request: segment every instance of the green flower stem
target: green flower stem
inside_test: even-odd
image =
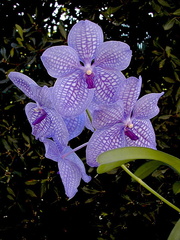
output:
[[[180,213],[180,209],[174,205],[166,199],[159,194],[148,185],[141,179],[135,175],[123,164],[122,166],[121,164],[122,169],[135,180],[150,192],[153,194],[162,201],[178,212]]]

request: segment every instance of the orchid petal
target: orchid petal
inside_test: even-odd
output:
[[[37,101],[39,105],[45,107],[49,108],[53,108],[52,100],[51,96],[52,98],[52,91],[53,87],[42,86],[44,87],[39,87],[36,91],[36,93],[35,93],[37,97],[36,98],[36,103]]]
[[[154,130],[150,121],[151,120],[144,120],[134,119],[133,122],[134,127],[130,130],[139,138],[136,140],[132,140],[127,136],[125,137],[126,139],[127,146],[146,147],[151,148],[153,149],[156,149],[156,142]]]
[[[33,103],[28,103],[25,107],[25,111],[29,122],[31,125],[32,129],[32,133],[35,137],[37,139],[43,137],[51,137],[51,128],[50,130],[51,121],[49,117],[44,118],[41,122],[35,125],[33,125],[33,121],[34,122],[41,116],[41,112],[37,110],[37,104]]]
[[[36,97],[37,98],[35,94],[34,93],[35,90],[39,88],[40,88],[36,83],[36,82],[32,80],[32,79],[25,75],[21,73],[17,72],[10,72],[8,76],[13,83],[27,96],[32,99],[36,101]]]
[[[41,112],[37,110],[37,105],[34,103],[28,103],[25,108],[25,111],[32,128],[32,134],[37,138],[35,139],[44,138],[48,138],[52,137],[56,142],[58,145],[63,146],[67,145],[69,139],[69,135],[65,124],[62,118],[56,111],[48,109],[44,109],[44,110],[47,114],[47,116],[38,123],[34,125],[33,126],[33,122],[41,116]]]
[[[83,78],[83,75],[81,71],[75,71],[71,76],[62,78],[57,80],[54,86],[54,101],[55,107],[60,114],[64,117],[69,117],[76,116],[84,111],[92,100],[94,92],[93,88],[92,90],[87,89],[86,83],[85,82]]]
[[[90,21],[86,20],[84,21],[82,20],[75,24],[71,29],[68,36],[68,45],[76,50],[78,53],[80,60],[81,61],[85,63],[91,63],[91,62],[94,58],[96,49],[103,41],[103,33],[101,28],[96,24]]]
[[[129,66],[132,54],[132,52],[128,44],[118,41],[109,41],[105,42],[99,46],[96,52],[95,62],[94,64],[105,69],[112,70],[120,70],[120,71],[125,69]]]
[[[130,117],[132,111],[139,96],[141,88],[142,80],[141,76],[139,79],[135,77],[130,77],[126,79],[123,90],[120,91],[119,100],[120,98],[123,102],[124,106],[124,113],[125,117]]]
[[[124,75],[121,72],[106,70],[102,68],[98,67],[96,67],[95,72],[95,80],[94,78],[95,86],[95,101],[98,103],[112,103],[118,100],[120,90],[122,87],[124,83],[125,79]]]
[[[105,105],[107,106],[103,105],[99,106],[99,109],[94,111],[93,114],[93,121],[92,123],[94,128],[99,130],[102,129],[110,127],[119,122],[123,119],[124,114],[124,110],[122,101],[118,101],[118,105],[117,103],[113,104]]]
[[[70,140],[76,137],[81,134],[81,133],[83,130],[85,126],[85,115],[83,112],[82,114],[77,116],[78,117],[73,117],[69,118],[71,117],[64,118],[64,121],[68,130],[69,134],[69,140]]]
[[[59,161],[60,151],[64,150],[62,149],[64,148],[59,149],[55,142],[52,140],[48,139],[44,139],[42,142],[44,143],[46,152],[45,153],[45,157],[52,160],[57,162]]]
[[[157,103],[159,99],[164,93],[163,92],[161,93],[151,93],[144,96],[139,99],[135,105],[134,109],[133,110],[133,118],[140,119],[150,119],[157,115],[159,112],[159,106],[158,108]]]
[[[87,183],[88,182],[91,180],[91,177],[86,174],[85,166],[84,165],[82,161],[77,155],[75,152],[70,153],[66,158],[65,156],[65,160],[67,160],[73,162],[79,169],[80,170],[82,179]],[[69,146],[65,148],[61,154],[62,154],[62,158],[63,156],[63,155],[69,152],[73,151]]]
[[[86,149],[86,157],[87,163],[89,166],[96,167],[99,165],[97,161],[96,160],[99,155],[104,152],[109,150],[125,146],[125,137],[123,133],[123,126],[119,124],[117,124],[105,130],[97,130],[95,131],[90,139]]]
[[[75,194],[76,194],[78,190],[77,187],[79,186],[81,178],[81,173],[79,169],[73,162],[66,160],[60,160],[58,163],[59,173],[62,180],[62,182],[64,186],[66,195],[70,198],[69,199],[73,198]]]
[[[79,61],[79,58],[76,51],[72,48],[68,46],[53,46],[55,47],[51,47],[46,50],[41,57],[41,59],[50,76],[57,78],[59,77],[63,77],[73,73],[76,69],[81,67],[81,65]]]

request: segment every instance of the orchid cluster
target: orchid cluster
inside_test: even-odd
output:
[[[156,143],[155,134],[150,119],[157,115],[159,111],[157,103],[163,93],[153,93],[145,95],[138,100],[142,82],[141,78],[132,77],[126,78],[121,71],[128,67],[132,56],[132,52],[127,44],[119,41],[103,41],[103,33],[101,28],[96,24],[88,20],[81,21],[75,24],[70,31],[68,37],[68,46],[57,46],[51,47],[45,50],[41,58],[42,62],[50,76],[56,78],[55,83],[53,87],[39,86],[30,78],[22,73],[12,72],[9,75],[10,80],[27,96],[34,101],[27,104],[25,110],[29,122],[32,128],[32,134],[44,144],[46,157],[58,163],[60,177],[64,186],[66,195],[71,199],[75,194],[82,178],[86,182],[90,181],[91,177],[87,175],[84,165],[81,159],[76,155],[75,151],[87,145],[86,152],[86,160],[88,165],[92,167],[98,167],[97,157],[102,153],[112,149],[130,146],[146,147],[156,149]],[[88,142],[72,150],[68,144],[71,139],[75,138],[82,132],[85,127],[89,129],[93,132],[91,137]]]

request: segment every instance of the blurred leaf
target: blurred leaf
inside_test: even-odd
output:
[[[65,30],[63,25],[61,24],[60,23],[58,27],[60,32],[64,39],[68,38],[67,37],[67,32]]]
[[[163,25],[164,30],[170,30],[173,26],[176,20],[176,18],[171,18],[173,19],[168,20],[165,25]]]
[[[13,190],[11,189],[13,188],[7,187],[7,190],[9,194],[15,197],[15,194]]]
[[[178,181],[174,183],[173,186],[173,190],[174,194],[176,194],[180,193],[180,181]]]
[[[20,36],[22,41],[24,40],[23,34],[23,30],[20,25],[16,24],[15,25],[15,26]]]
[[[40,180],[33,179],[31,180],[29,180],[24,183],[27,185],[34,185],[40,182],[38,181]]]
[[[174,12],[171,14],[175,15],[178,15],[179,17],[180,13],[180,8],[178,9]]]
[[[158,0],[158,1],[162,6],[171,8],[171,7],[167,1],[163,0]]]
[[[171,78],[167,77],[163,77],[164,80],[169,83],[175,83],[175,80]]]
[[[11,148],[7,141],[4,139],[1,140],[6,150],[9,151],[11,150]]]
[[[172,230],[167,240],[179,240],[180,238],[180,219],[179,219]]]
[[[99,173],[103,173],[113,169],[114,168],[119,167],[123,164],[136,160],[141,159],[146,159],[160,161],[161,163],[169,166],[179,173],[180,173],[180,159],[173,156],[169,154],[156,150],[148,148],[140,147],[126,147],[122,148],[119,148],[108,151],[103,153],[98,156],[97,161],[100,164],[96,171]]]
[[[134,173],[136,176],[142,179],[146,178],[148,176],[153,172],[160,166],[162,165],[162,163],[157,161],[150,161],[148,162],[147,162],[141,165]]]
[[[26,194],[30,196],[31,197],[36,197],[38,196],[34,193],[35,192],[30,189],[25,189]]]

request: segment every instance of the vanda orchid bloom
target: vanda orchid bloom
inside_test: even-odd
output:
[[[96,159],[98,155],[106,151],[117,148],[130,146],[145,147],[149,148],[156,149],[156,142],[154,130],[150,121],[150,119],[157,115],[159,111],[157,104],[158,100],[164,93],[151,93],[144,96],[137,100],[139,96],[141,87],[141,78],[131,77],[127,79],[126,84],[123,90],[120,94],[120,100],[113,104],[108,106],[100,105],[94,111],[92,115],[93,117],[93,125],[96,130],[93,134],[89,141],[86,152],[87,163],[91,166],[98,166]]]
[[[84,111],[94,96],[94,100],[99,103],[99,102],[108,103],[114,102],[118,99],[118,94],[125,78],[121,71],[128,67],[131,59],[132,52],[127,44],[119,41],[111,41],[103,42],[103,33],[101,28],[96,24],[87,20],[82,20],[75,24],[70,31],[68,37],[68,46],[56,46],[48,48],[43,54],[41,58],[42,61],[49,74],[53,77],[57,78],[54,88],[54,103],[57,110],[62,114],[66,108],[66,116],[76,115]]]
[[[45,157],[57,162],[58,163],[59,173],[62,180],[62,182],[64,186],[66,195],[71,199],[76,194],[78,190],[77,189],[80,183],[81,179],[82,178],[87,184],[91,179],[91,177],[86,174],[85,168],[83,163],[81,160],[69,146],[65,147],[63,150],[59,149],[58,145],[53,141],[47,138],[44,142],[46,151]]]
[[[84,127],[89,125],[87,119],[86,113],[85,112],[75,117],[63,118],[54,108],[52,101],[52,87],[43,86],[43,87],[38,86],[37,83],[27,76],[21,73],[15,72],[10,72],[9,77],[14,84],[22,91],[23,91],[25,95],[35,101],[35,103],[31,102],[26,105],[25,110],[28,119],[32,128],[32,133],[36,139],[40,139],[42,140],[48,138],[52,138],[62,148],[67,145],[68,141],[77,136],[83,131]]]
[[[52,88],[48,88],[47,86],[40,87],[37,83],[27,76],[21,73],[15,72],[10,72],[9,77],[14,84],[22,91],[23,91],[25,95],[36,102],[31,102],[26,105],[25,110],[27,117],[32,128],[32,133],[35,137],[37,139],[53,138],[56,142],[62,146],[66,146],[69,140],[69,134],[63,119],[57,112],[53,107],[51,99],[51,94]]]

